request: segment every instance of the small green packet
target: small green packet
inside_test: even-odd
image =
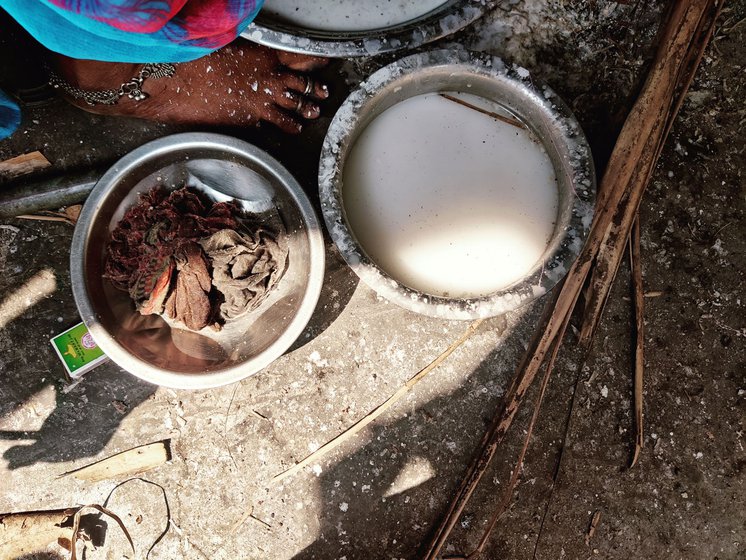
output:
[[[76,380],[95,367],[108,360],[103,351],[99,348],[83,322],[54,337],[50,341],[63,364],[65,368],[67,377],[71,380]]]

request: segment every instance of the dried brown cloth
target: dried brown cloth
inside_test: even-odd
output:
[[[224,295],[224,301],[220,307],[220,315],[225,320],[233,319],[258,307],[279,281],[285,271],[288,254],[287,239],[284,234],[276,235],[261,226],[253,231],[240,234],[233,230],[225,229],[217,232],[199,242],[212,264],[212,282],[214,287]]]
[[[174,319],[181,322],[191,330],[199,330],[210,324],[212,316],[212,307],[209,295],[212,287],[208,265],[201,247],[196,243],[186,243],[173,256],[176,266],[174,287],[165,302],[165,314]]]

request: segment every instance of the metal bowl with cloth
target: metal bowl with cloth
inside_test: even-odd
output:
[[[201,389],[229,384],[254,374],[283,354],[301,334],[312,314],[320,294],[324,269],[324,248],[320,224],[306,195],[289,172],[265,152],[241,140],[216,134],[188,133],[161,138],[138,148],[117,162],[98,182],[84,206],[74,234],[71,267],[73,294],[82,318],[99,347],[121,368],[151,383],[176,388]],[[269,216],[284,231],[280,242],[258,227],[251,236],[239,236],[223,230],[175,252],[170,266],[179,270],[178,280],[159,297],[152,286],[141,305],[162,306],[169,315],[139,313],[129,292],[117,288],[106,262],[113,232],[127,212],[158,185],[170,197],[185,186],[218,203],[237,204],[246,215]],[[220,314],[227,319],[221,329],[204,326],[202,297],[210,281],[221,290]],[[279,272],[264,266],[263,258],[284,263]],[[209,273],[202,263],[205,254],[211,262]],[[263,251],[251,250],[260,243]]]

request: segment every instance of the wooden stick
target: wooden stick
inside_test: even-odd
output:
[[[0,175],[4,178],[12,178],[31,173],[35,171],[47,168],[52,165],[40,151],[35,151],[9,159],[0,162]]]
[[[0,514],[0,558],[15,558],[36,552],[61,539],[71,541],[73,536],[72,527],[74,517],[79,508],[70,508],[66,509]]]
[[[24,214],[15,216],[15,218],[19,219],[30,220],[43,221],[58,222],[62,222],[66,223],[70,225],[76,225],[70,219],[64,216],[60,215],[45,215],[41,214],[37,215],[28,215]]]
[[[663,52],[659,51],[643,90],[621,133],[600,188],[601,193],[617,188],[624,188],[625,196],[617,209],[613,220],[606,226],[601,247],[595,258],[593,273],[585,298],[586,303],[580,337],[581,344],[587,347],[594,336],[623,256],[624,250],[645,189],[650,180],[666,140],[709,41],[724,3],[713,0],[699,1],[689,0],[678,2],[674,5],[671,18],[678,25],[666,27],[661,44],[667,46]],[[636,164],[630,173],[620,174],[612,164],[620,147],[629,151],[630,163]]]
[[[469,108],[502,122],[509,124],[518,128],[525,129],[527,128],[525,124],[518,120],[507,117],[495,112],[484,109],[457,97],[443,93],[439,93],[440,96],[448,100]]]
[[[675,81],[684,62],[692,41],[699,31],[698,26],[705,13],[720,12],[714,0],[681,0],[674,5],[665,23],[661,41],[650,75],[622,130],[606,170],[597,201],[597,209],[586,244],[563,282],[553,310],[544,326],[540,327],[507,393],[490,426],[480,442],[479,449],[447,511],[425,547],[424,558],[432,560],[437,557],[505,435],[527,391],[552,346],[563,332],[563,328],[576,305],[584,284],[595,260],[607,240],[606,235],[624,201],[630,198],[631,190],[636,189],[640,197],[646,183],[632,180],[637,175],[639,162],[645,159],[652,168],[660,150],[653,151],[656,157],[651,162],[649,153],[651,136],[662,135],[668,125],[660,117],[668,112],[675,87],[666,83]]]
[[[340,445],[353,437],[404,397],[419,382],[446,359],[473,334],[484,320],[480,319],[473,322],[462,335],[434,360],[414,376],[383,403],[349,428],[331,440],[290,468],[275,476],[272,481],[278,482],[298,472],[306,466],[327,454]]]
[[[630,264],[632,272],[632,284],[634,295],[635,334],[634,396],[635,424],[635,446],[630,468],[634,467],[637,463],[644,444],[643,429],[643,386],[644,364],[644,291],[640,253],[640,226],[639,217],[635,220],[630,242]]]
[[[111,456],[80,468],[61,474],[58,478],[70,476],[90,482],[96,482],[123,475],[131,475],[143,473],[171,460],[170,439],[160,441],[140,446]]]
[[[594,535],[597,529],[602,514],[601,510],[597,510],[594,514],[592,518],[589,526],[588,531],[585,537],[585,542],[586,546],[590,546],[590,542]]]

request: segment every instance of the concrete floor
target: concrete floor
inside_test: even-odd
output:
[[[316,314],[295,348],[262,372],[233,386],[196,393],[149,386],[111,364],[99,367],[68,392],[48,338],[78,322],[67,269],[72,228],[63,224],[9,220],[0,224],[0,309],[5,309],[27,282],[46,270],[56,279],[47,294],[16,317],[0,316],[0,511],[19,511],[103,502],[118,480],[89,484],[56,475],[137,445],[172,437],[173,460],[144,476],[165,488],[174,524],[149,557],[159,559],[414,558],[452,495],[536,324],[542,303],[489,321],[403,401],[356,438],[305,471],[276,485],[271,478],[364,416],[455,340],[468,325],[421,317],[395,307],[361,285],[329,245],[326,284]],[[512,510],[497,526],[484,557],[517,559],[606,558],[738,559],[746,557],[744,414],[746,395],[743,294],[744,258],[744,118],[745,2],[731,2],[670,137],[641,211],[646,290],[659,297],[646,298],[646,444],[638,467],[627,469],[633,442],[628,270],[621,270],[592,351],[584,356],[569,335],[550,384]],[[512,59],[551,84],[574,108],[589,137],[601,169],[650,57],[660,10],[620,4],[521,0],[510,2],[454,41]],[[22,130],[0,145],[0,160],[40,148],[60,173],[107,165],[137,145],[176,129],[85,114],[58,102],[25,112]],[[316,159],[326,124],[344,95],[343,73],[351,83],[385,60],[330,67],[328,74],[338,85],[325,117],[300,138],[286,139],[268,129],[233,132],[264,147],[286,164],[313,197]],[[447,546],[447,553],[467,552],[475,545],[509,477],[531,410],[525,407]],[[126,522],[142,556],[163,528],[166,512],[159,489],[135,482],[118,489],[109,504]],[[90,558],[133,557],[113,527],[103,548],[88,554]],[[595,511],[602,512],[597,532],[587,545],[584,537]]]

